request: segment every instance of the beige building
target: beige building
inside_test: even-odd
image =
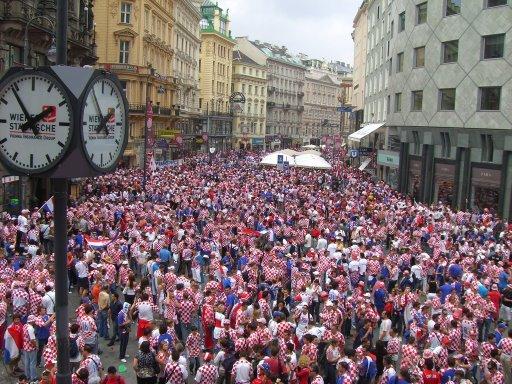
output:
[[[98,66],[117,74],[124,88],[129,104],[129,126],[130,132],[128,145],[125,154],[125,162],[131,165],[140,165],[143,161],[143,150],[146,102],[151,100],[154,112],[153,126],[156,133],[173,129],[171,117],[175,116],[173,105],[173,94],[176,89],[176,78],[172,76],[173,58],[173,11],[174,5],[172,0],[126,0],[117,2],[95,2],[95,33],[97,46]]]
[[[264,144],[266,121],[266,101],[267,97],[266,76],[266,67],[257,63],[242,52],[242,51],[235,48],[233,55],[233,74],[232,93],[239,92],[245,100],[245,103],[233,103],[233,148],[242,148],[264,149]]]
[[[224,149],[231,144],[232,126],[230,99],[232,76],[232,66],[233,48],[236,42],[231,37],[230,24],[228,12],[224,12],[218,5],[210,0],[205,0],[201,7],[202,20],[200,21],[201,37],[201,49],[199,70],[200,74],[200,93],[199,106],[204,116],[201,126],[196,128],[193,134],[197,135],[203,132],[207,132],[209,136],[209,145]],[[202,132],[197,132],[199,128]]]
[[[200,116],[199,101],[200,96],[199,89],[199,66],[200,44],[201,44],[199,23],[202,17],[197,3],[191,0],[174,0],[174,8],[173,13],[175,24],[174,22],[172,45],[174,51],[173,66],[173,75],[176,79],[176,88],[173,107],[176,115],[176,119],[173,129],[179,132],[186,132],[193,128],[195,119]]]
[[[353,82],[353,91],[351,99],[351,103],[353,107],[355,128],[358,129],[363,122],[364,118],[365,88],[365,83],[367,47],[368,25],[367,21],[368,7],[368,0],[363,0],[363,1],[354,19],[353,24],[354,32],[353,30],[352,36],[354,43],[354,59]]]

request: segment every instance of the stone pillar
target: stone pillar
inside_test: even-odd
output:
[[[420,200],[426,203],[430,204],[432,201],[433,179],[434,175],[434,145],[430,144],[426,144],[423,146],[422,167],[422,172],[423,178],[421,188],[422,192],[421,193]]]

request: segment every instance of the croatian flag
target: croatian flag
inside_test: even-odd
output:
[[[9,364],[12,360],[16,358],[20,355],[20,351],[22,347],[22,334],[20,330],[16,328],[11,326],[5,332],[4,341],[5,345],[4,352],[4,363]]]
[[[97,250],[105,248],[117,239],[119,234],[118,230],[115,235],[111,238],[105,237],[103,237],[96,239],[86,235],[84,238],[88,246],[93,249]]]
[[[54,210],[53,195],[51,198],[47,200],[43,206],[41,208],[44,212],[48,213],[52,213],[53,215]]]

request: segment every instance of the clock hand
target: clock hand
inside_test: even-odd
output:
[[[31,116],[21,100],[15,88],[13,86],[12,90],[15,97],[22,110],[26,120],[28,120],[32,117]]]
[[[20,128],[23,132],[27,130],[29,128],[31,128],[34,133],[34,135],[38,135],[39,131],[35,124],[41,120],[43,118],[52,112],[52,108],[48,108],[43,111],[37,115],[31,118],[26,122],[20,126]]]
[[[109,121],[113,114],[110,111],[105,118],[104,125],[105,135],[108,136],[109,132],[108,128],[106,123]]]
[[[96,110],[100,117],[100,123],[96,129],[97,134],[98,133],[101,132],[102,128],[102,123],[104,119],[103,115],[102,115],[101,111],[96,94],[94,88],[92,88],[92,91],[93,101],[95,105]]]

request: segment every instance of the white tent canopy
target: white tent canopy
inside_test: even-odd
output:
[[[260,163],[260,164],[265,165],[277,165],[278,158],[279,154],[283,156],[283,160],[284,162],[288,161],[291,167],[294,163],[295,163],[292,155],[287,154],[282,151],[278,151],[269,154],[264,157],[263,158]]]
[[[311,154],[316,155],[321,157],[321,152],[316,150],[309,149],[309,150],[299,152],[299,155],[307,154]]]
[[[300,167],[306,168],[325,169],[331,169],[331,165],[322,157],[314,154],[309,153],[305,153],[295,157],[295,166]]]
[[[318,147],[318,146],[311,144],[307,144],[309,145],[303,145],[302,148],[309,149],[317,149]]]
[[[323,158],[317,154],[313,153],[308,153],[314,151],[296,152],[292,150],[284,150],[271,153],[267,155],[261,160],[260,164],[265,165],[270,165],[277,166],[278,156],[281,155],[283,156],[283,161],[288,162],[291,167],[293,166],[306,168],[323,169],[331,169],[331,165]],[[292,156],[291,153],[296,153]]]
[[[355,142],[359,142],[364,138],[374,132],[386,124],[384,123],[370,123],[372,124],[368,124],[362,128],[348,136],[348,140],[351,141]]]

